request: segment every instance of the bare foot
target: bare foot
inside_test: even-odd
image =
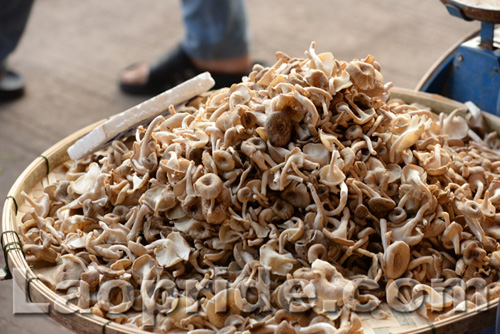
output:
[[[194,65],[201,71],[208,71],[219,74],[238,74],[247,72],[251,66],[250,56],[246,55],[241,57],[219,60],[209,60],[194,58],[190,58]],[[121,82],[127,85],[143,85],[148,81],[149,71],[149,65],[145,62],[141,62],[130,68],[123,71],[120,78]]]

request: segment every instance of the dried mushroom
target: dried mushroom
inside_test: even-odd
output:
[[[23,217],[19,230],[28,260],[59,263],[53,289],[79,291],[78,304],[114,321],[141,328],[157,323],[156,331],[199,333],[361,333],[362,323],[355,311],[377,307],[382,301],[409,311],[411,305],[403,303],[414,293],[422,306],[418,312],[429,319],[432,312],[442,311],[441,317],[450,316],[468,306],[486,302],[500,293],[493,283],[499,279],[500,257],[498,217],[500,206],[499,142],[496,135],[482,133],[480,112],[468,118],[472,125],[455,113],[437,116],[428,110],[396,100],[389,101],[389,84],[384,84],[379,64],[370,56],[362,60],[339,61],[329,52],[317,54],[313,42],[303,60],[277,52],[277,62],[271,67],[254,66],[253,71],[238,84],[208,94],[185,106],[170,109],[171,115],[154,119],[147,127],[139,126],[134,134],[80,160],[67,170],[67,179],[47,186],[41,199],[24,196],[33,209]],[[450,290],[454,296],[439,293],[445,288],[430,285],[432,279],[459,279],[468,284],[483,282],[482,288]],[[418,283],[398,291],[401,279]],[[360,286],[375,289],[373,294],[356,292]],[[449,303],[460,295],[462,303]]]

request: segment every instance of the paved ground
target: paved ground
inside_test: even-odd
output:
[[[25,167],[42,152],[60,140],[84,126],[133,106],[143,99],[124,96],[116,87],[117,73],[124,67],[137,60],[148,59],[161,53],[177,43],[183,33],[179,2],[171,0],[106,0],[69,1],[65,0],[37,0],[25,35],[10,64],[24,73],[28,84],[26,97],[18,101],[0,105],[0,199],[4,199],[15,180]],[[247,2],[251,33],[253,37],[252,51],[256,59],[273,63],[275,51],[283,51],[292,56],[302,56],[312,40],[317,41],[317,51],[330,51],[339,59],[364,58],[369,52],[379,61],[385,78],[400,87],[413,88],[426,71],[456,41],[479,26],[477,22],[467,23],[449,16],[438,0],[411,0],[349,1],[253,0]],[[61,326],[44,316],[21,316],[12,314],[12,282],[0,282],[0,333],[69,333]],[[3,267],[3,255],[0,262]]]

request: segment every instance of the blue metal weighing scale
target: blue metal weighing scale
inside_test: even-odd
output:
[[[417,90],[441,95],[460,102],[473,101],[481,110],[500,116],[500,28],[495,29],[495,24],[500,23],[500,0],[441,0],[451,15],[469,21],[480,21],[481,29],[470,35],[456,45],[435,64],[417,86]]]

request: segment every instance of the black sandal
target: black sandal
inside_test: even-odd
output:
[[[203,72],[196,67],[179,45],[173,50],[150,65],[149,75],[146,83],[137,85],[127,84],[120,81],[120,86],[121,90],[127,93],[137,95],[157,95]],[[247,73],[231,74],[224,74],[210,73],[215,81],[215,86],[211,89],[217,89],[230,86],[234,83],[241,82],[242,77],[250,73],[250,69]],[[132,69],[139,64],[133,64],[126,69]]]
[[[24,81],[23,77],[19,74],[10,70],[7,70],[0,75],[0,101],[8,101],[19,98],[24,94]]]

